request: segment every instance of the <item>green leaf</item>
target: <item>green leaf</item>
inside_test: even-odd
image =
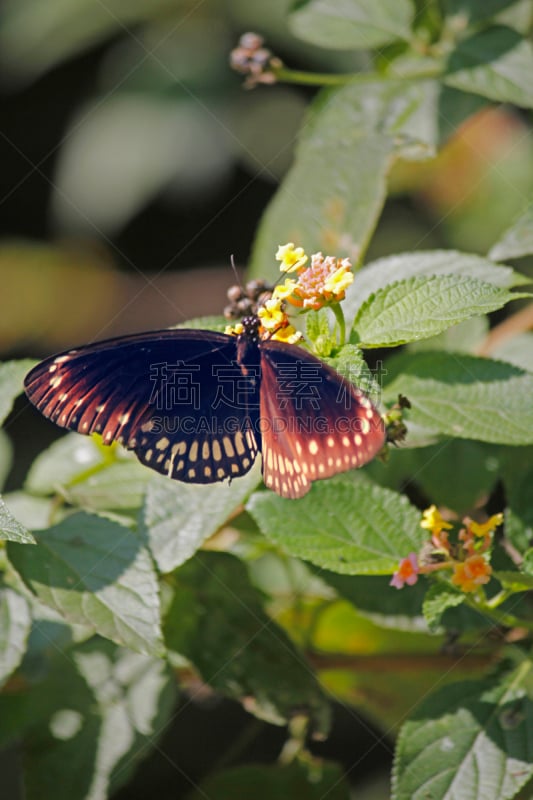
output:
[[[318,576],[337,592],[339,596],[347,600],[362,614],[372,620],[375,624],[385,628],[416,633],[427,633],[427,626],[422,614],[422,603],[427,591],[427,582],[421,581],[404,591],[400,591],[390,585],[390,576],[343,575],[314,567]]]
[[[398,639],[397,647],[406,646],[409,640],[404,634],[428,634],[431,629],[423,614],[423,605],[426,597],[431,591],[426,580],[421,579],[415,585],[398,590],[390,585],[390,577],[357,575],[357,577],[336,574],[322,569],[313,568],[321,579],[334,588],[339,595],[349,601],[356,608],[358,613],[369,619],[377,626],[398,632],[402,639]],[[488,618],[462,604],[454,610],[452,602],[444,614],[443,626],[450,630],[461,631],[488,629],[492,624]],[[328,627],[328,623],[325,619],[323,626]],[[390,647],[390,638],[385,648]]]
[[[24,581],[43,603],[56,610],[70,623],[92,626],[94,631],[111,640],[141,652],[159,656],[163,653],[159,621],[159,602],[157,578],[149,554],[137,535],[129,529],[103,518],[84,513],[76,513],[52,528],[36,533],[38,548],[28,548],[13,544],[8,549],[9,559]],[[26,550],[31,550],[34,555],[28,555]]]
[[[522,568],[524,571],[524,573],[530,576],[533,576],[533,548],[528,548],[524,553]]]
[[[410,352],[420,352],[430,350],[439,350],[469,353],[474,354],[487,336],[489,329],[489,321],[487,317],[472,317],[442,332],[436,336],[416,342],[410,344],[409,348]]]
[[[516,31],[504,26],[495,26],[476,33],[469,38],[460,41],[450,56],[444,81],[448,85],[467,92],[478,94],[498,102],[509,102],[520,107],[533,108],[533,84],[529,78],[533,71],[533,45]]]
[[[425,598],[423,605],[423,610],[424,616],[431,630],[435,631],[439,627],[442,616],[447,609],[461,605],[465,600],[465,594],[444,583],[438,583],[430,586]]]
[[[523,445],[533,442],[533,376],[509,364],[461,354],[431,352],[398,357],[395,361],[395,368],[400,374],[387,385],[384,391],[384,401],[394,402],[400,392],[411,401],[409,421],[435,434],[502,444]]]
[[[514,592],[533,591],[533,575],[509,571],[498,571],[494,573],[494,577],[501,583],[504,588],[510,589]]]
[[[143,520],[150,548],[160,570],[165,573],[171,571],[191,557],[207,538],[214,534],[257,485],[260,480],[260,467],[257,463],[246,475],[228,482],[200,485],[180,483],[157,477],[148,486],[143,513]]]
[[[0,364],[0,425],[3,423],[11,411],[15,399],[23,390],[23,381],[25,376],[28,372],[35,364],[35,360],[26,359],[24,360],[10,361]]]
[[[26,734],[22,742],[25,798],[32,800],[107,800],[128,778],[162,733],[173,707],[173,677],[164,662],[118,648],[108,642],[93,640],[66,652],[53,649],[53,659],[47,664],[46,679],[38,682],[25,694],[16,698],[15,706],[0,695],[0,741],[4,720],[11,725],[10,715]]]
[[[289,15],[289,26],[293,34],[299,38],[318,46],[334,49],[367,49],[380,46],[397,39],[409,40],[411,33],[410,28],[414,15],[413,4],[408,0],[298,0],[293,6],[293,10]]]
[[[211,315],[209,316],[197,317],[186,321],[177,325],[176,329],[197,329],[217,331],[223,333],[228,324],[228,320],[222,315]]]
[[[297,712],[307,710],[317,733],[326,734],[329,723],[329,706],[310,667],[280,627],[263,610],[263,596],[250,582],[245,566],[236,557],[221,553],[205,552],[198,555],[174,573],[175,593],[164,622],[165,639],[169,648],[190,660],[200,672],[202,679],[216,690],[241,701],[249,712],[274,724],[283,725]]]
[[[201,783],[199,788],[187,796],[187,800],[205,800],[211,798],[218,800],[235,800],[237,786],[240,798],[254,798],[254,800],[272,800],[272,798],[304,798],[308,800],[343,800],[349,800],[349,788],[342,770],[338,766],[327,763],[307,766],[294,762],[287,766],[275,765],[250,765],[234,767],[211,776]]]
[[[13,447],[10,440],[5,431],[0,430],[0,491],[4,486],[5,482],[13,464]]]
[[[377,462],[370,463],[365,469],[375,481],[386,487],[400,491],[414,491],[418,494],[422,489],[426,504],[435,503],[438,507],[445,506],[459,514],[468,512],[482,503],[484,497],[488,496],[501,476],[501,460],[499,451],[496,446],[464,439],[448,438],[440,440],[437,444],[424,447],[410,447],[411,437],[409,434],[404,447],[391,449],[385,467]]]
[[[290,241],[300,244],[310,253],[320,250],[340,256],[349,256],[355,264],[360,260],[374,229],[386,197],[386,176],[396,156],[412,157],[433,154],[438,135],[432,115],[426,113],[428,105],[434,106],[437,85],[431,82],[405,85],[378,82],[365,85],[348,85],[332,92],[322,92],[313,106],[298,147],[294,164],[264,215],[253,250],[252,269],[254,274],[261,277],[275,276],[273,257],[278,245]]]
[[[97,439],[72,433],[59,439],[36,458],[26,478],[25,487],[29,492],[42,495],[59,494],[69,503],[95,510],[108,509],[134,509],[140,507],[148,484],[153,478],[153,473],[141,465],[134,456],[121,448],[104,446]]]
[[[77,648],[73,655],[77,667],[93,693],[101,720],[91,784],[88,800],[105,800],[130,778],[137,767],[139,759],[146,756],[164,731],[173,710],[175,691],[173,673],[163,661],[115,647],[108,642],[104,643],[93,640]]]
[[[518,258],[533,254],[533,205],[530,205],[524,213],[515,221],[511,227],[506,230],[497,243],[494,244],[489,253],[490,258],[499,261],[507,259]]]
[[[496,310],[515,298],[529,296],[523,292],[515,294],[491,284],[464,276],[441,275],[432,277],[415,277],[393,283],[371,295],[360,308],[354,321],[352,335],[356,336],[361,347],[373,347],[394,346],[434,336],[451,326],[473,316]]]
[[[502,341],[498,346],[492,349],[491,353],[493,358],[508,362],[529,372],[533,373],[533,333],[527,332]]]
[[[525,552],[533,540],[533,447],[522,447],[518,448],[508,448],[503,452],[502,464],[500,472],[503,480],[508,507],[505,513],[505,528],[506,536],[520,552]]]
[[[27,544],[35,544],[35,540],[31,533],[13,516],[1,497],[0,498],[0,540],[4,540]]]
[[[531,25],[531,6],[529,0],[512,0],[509,4],[509,0],[503,0],[503,8],[494,18],[497,23],[513,28],[525,37],[529,36]],[[497,2],[497,0],[492,1]]]
[[[516,3],[516,0],[485,0],[482,4],[477,0],[444,0],[444,8],[447,16],[457,16],[466,20],[468,24],[476,23],[488,19],[492,17],[503,9]]]
[[[479,280],[501,288],[508,288],[529,282],[528,278],[516,272],[512,268],[495,264],[486,258],[471,254],[452,250],[436,250],[432,251],[408,252],[382,258],[368,264],[356,273],[354,281],[347,291],[343,309],[347,320],[352,320],[359,309],[372,294],[394,282],[418,276],[455,275]]]
[[[114,462],[63,489],[61,493],[70,504],[80,506],[97,511],[106,509],[121,510],[136,509],[141,507],[148,486],[153,479],[153,472],[135,460],[123,460]]]
[[[381,383],[383,372],[383,366],[382,362],[377,362],[375,367],[371,369],[366,362],[361,350],[355,345],[347,344],[342,347],[335,357],[323,359],[342,376],[362,389],[370,398],[375,404],[379,403],[381,392]]]
[[[54,505],[54,499],[50,498],[36,497],[22,491],[16,491],[5,494],[5,500],[8,507],[18,521],[29,530],[40,529],[46,528],[54,518],[54,513],[60,511]]]
[[[8,587],[0,587],[0,687],[4,684],[6,680],[17,667],[21,661],[24,654],[31,625],[31,617],[29,607],[25,598],[17,592]]]
[[[70,433],[53,442],[50,446],[38,455],[31,467],[25,480],[25,489],[32,493],[42,495],[55,494],[77,478],[93,471],[95,467],[104,464],[109,457],[110,449],[102,447],[94,437],[83,436],[76,433]]]
[[[352,481],[346,477],[316,483],[304,498],[288,502],[272,493],[254,493],[246,507],[265,535],[285,552],[335,572],[354,575],[389,574],[395,570],[399,560],[413,551],[418,551],[425,536],[419,526],[420,514],[403,496],[365,481]]]
[[[491,681],[466,681],[445,687],[422,703],[409,722],[404,725],[398,740],[393,779],[393,800],[425,800],[429,795],[433,798],[460,798],[464,800],[511,800],[533,773],[533,705],[524,687],[525,674],[522,668],[501,682]]]
[[[523,514],[515,513],[513,509],[507,508],[505,511],[505,534],[506,538],[518,553],[525,553],[529,550],[533,537],[533,522],[531,519],[531,514]],[[527,521],[528,515],[530,518],[529,525]],[[525,566],[524,569],[529,572]]]
[[[27,702],[19,701],[18,708],[11,710],[18,724],[23,726],[22,758],[24,793],[25,800],[72,800],[76,798],[89,800],[97,747],[101,726],[101,716],[95,702],[94,696],[76,668],[70,652],[68,657],[60,651],[47,666],[46,679],[33,686],[28,695]],[[95,795],[94,800],[105,800],[102,796]]]

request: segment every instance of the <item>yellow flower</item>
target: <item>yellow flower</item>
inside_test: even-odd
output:
[[[295,248],[294,243],[290,242],[279,246],[275,258],[281,262],[280,267],[281,272],[287,272],[285,273],[295,272],[307,262],[308,258],[302,247]]]
[[[354,281],[354,274],[350,271],[351,265],[347,258],[341,262],[341,266],[327,278],[324,284],[324,289],[325,293],[330,293],[340,300],[344,298],[345,289]]]
[[[451,582],[460,588],[465,592],[473,592],[480,586],[489,582],[492,571],[492,568],[481,554],[469,556],[463,563],[456,563],[454,567],[454,571]]]
[[[288,298],[294,291],[297,285],[297,282],[291,279],[287,278],[283,284],[278,285],[274,287],[272,294],[272,298],[282,300]]]
[[[265,305],[258,309],[258,317],[260,318],[262,327],[267,331],[271,331],[284,325],[287,318],[281,306],[281,299],[273,297],[265,303]]]
[[[291,344],[294,344],[301,340],[303,337],[301,332],[296,330],[292,325],[288,325],[282,328],[275,332],[271,338],[274,340],[283,342]]]
[[[423,528],[429,530],[433,533],[437,533],[444,529],[451,529],[453,526],[442,518],[436,506],[433,505],[423,511],[423,518],[419,525]]]
[[[244,332],[244,328],[241,322],[239,322],[234,325],[227,325],[224,332],[228,335],[239,335]]]
[[[484,523],[477,523],[471,520],[468,525],[469,530],[476,536],[483,537],[493,532],[496,528],[502,524],[503,520],[503,515],[501,512],[492,516]]]

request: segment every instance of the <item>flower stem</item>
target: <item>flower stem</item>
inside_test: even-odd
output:
[[[402,75],[393,75],[389,76],[375,72],[345,73],[334,74],[307,72],[292,69],[282,66],[272,70],[276,77],[277,81],[288,83],[304,85],[335,86],[350,84],[389,83],[415,81],[438,77],[441,73],[441,69],[429,70],[417,73]]]
[[[511,628],[524,628],[528,630],[533,630],[533,620],[521,619],[509,613],[501,611],[496,608],[492,608],[486,600],[483,602],[476,601],[473,597],[466,596],[466,604],[479,613],[489,618],[499,625]]]
[[[331,307],[336,319],[338,326],[338,343],[340,347],[344,346],[346,337],[346,326],[344,314],[341,305],[338,303],[333,303]]]

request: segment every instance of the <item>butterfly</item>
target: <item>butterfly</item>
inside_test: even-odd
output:
[[[261,452],[264,484],[282,497],[297,498],[306,494],[313,482],[365,464],[379,452],[386,440],[382,418],[364,392],[300,346],[270,339],[260,340],[258,317],[251,315],[242,320],[242,333],[235,335],[197,329],[169,329],[114,338],[61,353],[39,363],[25,378],[25,391],[32,404],[56,425],[84,434],[100,433],[105,444],[116,442],[133,451],[143,464],[177,481],[205,484],[246,475]]]

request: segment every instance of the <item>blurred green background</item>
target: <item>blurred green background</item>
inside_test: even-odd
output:
[[[293,38],[286,26],[287,0],[260,3],[247,0],[151,0],[4,0],[0,13],[0,294],[0,350],[2,356],[40,356],[77,344],[137,330],[165,327],[195,316],[220,312],[232,279],[230,256],[244,269],[261,215],[289,166],[299,127],[314,89],[279,85],[246,92],[227,64],[229,53],[243,32],[253,29],[266,37],[268,46],[293,68],[341,73],[366,68],[366,55],[315,48]],[[425,163],[399,163],[390,179],[391,194],[369,252],[369,258],[410,249],[445,247],[485,253],[516,217],[533,191],[533,153],[530,121],[515,110],[500,107],[483,111],[455,132],[439,157]],[[182,797],[212,766],[253,760],[269,763],[278,756],[286,733],[250,718],[237,704],[208,697],[201,702],[182,699],[169,730],[130,786],[117,793],[119,798]],[[337,706],[332,737],[313,748],[352,769],[359,788],[358,799],[386,797],[391,745],[354,708]],[[22,455],[7,487],[20,486],[25,463],[43,447],[41,421],[21,405],[9,431]],[[15,762],[8,753],[3,762],[9,799],[17,798]],[[383,678],[375,694],[385,707],[389,700]],[[360,686],[343,690],[357,702]]]
[[[251,28],[264,35],[270,48],[292,67],[333,72],[365,68],[365,54],[316,48],[295,39],[286,28],[288,0],[254,3],[238,0],[191,2],[184,0],[105,0],[5,0],[0,13],[0,159],[0,272],[3,302],[0,323],[0,349],[3,354],[43,354],[70,344],[142,329],[164,327],[195,315],[220,312],[226,286],[231,282],[230,255],[244,267],[263,210],[289,166],[298,129],[314,89],[280,85],[244,92],[241,79],[228,68],[228,55],[241,33]],[[483,112],[462,128],[437,161],[398,166],[391,179],[391,195],[368,258],[400,250],[443,246],[485,252],[521,209],[533,186],[533,163],[530,126],[514,111],[501,108]]]

